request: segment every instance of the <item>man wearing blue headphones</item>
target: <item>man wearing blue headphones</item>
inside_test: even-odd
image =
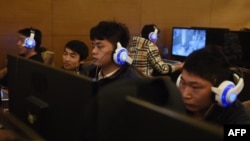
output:
[[[119,80],[126,80],[130,79],[132,82],[134,78],[135,79],[143,79],[143,75],[141,74],[129,64],[133,63],[130,57],[128,56],[126,48],[125,48],[128,44],[130,38],[129,31],[126,25],[115,21],[100,21],[98,24],[91,28],[90,33],[90,37],[92,44],[92,52],[91,50],[92,57],[92,61],[95,67],[89,70],[89,77],[93,78],[95,82],[94,81],[93,88],[93,94],[96,95],[95,99],[101,91],[100,90],[107,87],[119,82]],[[89,109],[86,117],[85,117],[88,122],[83,126],[86,128],[84,132],[84,136],[85,140],[96,140],[97,138],[96,134],[98,130],[97,128],[98,126],[96,116],[97,112],[98,104],[96,100],[90,102],[91,111]]]
[[[40,47],[42,36],[42,34],[40,30],[32,28],[24,28],[19,30],[18,31],[18,39],[17,43],[18,51],[19,55],[24,57],[30,59],[41,62],[43,62],[43,59],[40,52]],[[8,81],[7,83],[8,78],[8,74],[7,67],[4,67],[4,68],[0,70],[0,88],[8,88]],[[0,140],[16,140],[16,136],[11,131],[7,129],[5,130],[1,129],[0,136]],[[0,99],[1,101],[1,97]]]
[[[97,90],[105,85],[118,80],[124,79],[139,78],[143,76],[130,65],[133,61],[128,55],[127,49],[125,48],[128,44],[130,37],[129,31],[126,25],[124,24],[113,21],[101,21],[95,26],[91,28],[90,33],[90,38],[92,42],[92,62],[97,67],[90,72],[90,76],[96,80],[98,88],[94,90]]]
[[[250,124],[250,116],[247,112],[245,108],[242,104],[237,98],[244,86],[243,76],[239,68],[236,67],[236,72],[228,62],[220,47],[213,45],[209,45],[204,48],[193,52],[186,58],[181,75],[178,78],[176,83],[180,90],[182,95],[183,100],[185,104],[187,112],[193,117],[200,120],[203,120],[220,125],[231,124]]]
[[[40,62],[44,62],[42,56],[41,57],[40,47],[41,43],[42,35],[41,31],[39,29],[31,28],[25,28],[18,30],[18,42],[17,40],[18,53],[19,55],[29,59],[35,60]],[[7,67],[4,67],[4,68],[0,70],[0,80],[2,86],[7,86]]]
[[[173,64],[165,63],[162,59],[160,55],[159,50],[156,44],[160,32],[158,27],[154,24],[147,24],[149,25],[144,25],[143,29],[142,27],[141,35],[132,37],[132,39],[129,45],[128,49],[130,57],[134,60],[132,64],[134,66],[143,73],[147,76],[151,77],[154,76],[152,72],[156,72],[160,74],[170,74],[177,71],[182,69],[183,63],[179,63],[174,65]]]

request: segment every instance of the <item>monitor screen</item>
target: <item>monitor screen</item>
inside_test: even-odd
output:
[[[106,106],[105,102],[112,102],[110,101],[100,101],[103,107],[99,112],[99,132],[98,136],[100,141],[113,140],[125,141],[150,140],[180,140],[185,139],[195,141],[216,141],[223,141],[223,127],[217,126],[193,119],[193,118],[175,111],[159,106],[153,104],[138,98],[131,96],[127,96],[123,99],[118,99],[120,100],[119,104],[111,106]],[[117,113],[113,113],[110,111],[117,111]]]
[[[82,75],[77,75],[67,71],[35,61],[21,57],[12,55],[8,55],[8,79],[9,87],[8,85],[9,95],[9,112],[22,121],[41,135],[47,140],[58,140],[62,141],[75,140],[81,140],[83,133],[84,112],[86,105],[92,97],[92,80],[89,78]]]
[[[173,27],[172,30],[172,43],[171,52],[171,56],[176,57],[181,57],[185,58],[186,57],[191,53],[196,50],[205,47],[206,43],[206,30],[204,29],[199,29],[184,27]]]
[[[98,124],[97,133],[99,141],[108,141],[112,140],[117,141],[141,141],[145,140],[149,141],[168,140],[182,140],[183,138],[194,141],[218,141],[223,139],[223,128],[218,126],[197,120],[192,117],[187,116],[183,102],[179,91],[174,82],[160,78],[155,79],[133,80],[124,80],[108,86],[102,89],[97,96],[98,118]]]
[[[193,26],[190,28],[201,30],[205,30],[206,32],[206,45],[218,45],[223,46],[225,43],[225,34],[229,32],[229,29],[228,28],[210,27],[197,27]]]
[[[238,31],[233,33],[236,33],[239,37],[239,41],[241,46],[242,56],[241,55],[240,60],[237,64],[238,66],[243,67],[249,69],[250,67],[250,41],[249,42],[250,36],[250,31]]]

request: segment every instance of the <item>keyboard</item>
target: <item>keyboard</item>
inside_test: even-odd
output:
[[[164,62],[169,64],[173,64],[173,65],[181,63],[180,61],[167,59],[163,59]]]

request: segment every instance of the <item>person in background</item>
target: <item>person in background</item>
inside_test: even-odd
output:
[[[218,46],[212,45],[193,52],[186,59],[181,74],[178,78],[176,83],[179,88],[182,95],[185,106],[187,111],[189,115],[199,120],[203,120],[209,122],[220,125],[231,124],[250,124],[250,116],[245,108],[242,104],[237,98],[244,86],[244,82],[241,70],[239,68],[235,67],[228,63],[228,60]]]
[[[93,78],[97,81],[98,85],[98,89],[109,83],[117,81],[117,80],[135,78],[140,78],[143,76],[139,72],[130,65],[132,61],[129,56],[126,48],[129,42],[130,36],[129,30],[125,24],[112,21],[101,21],[95,26],[91,28],[90,33],[90,38],[92,42],[92,53],[93,63],[96,67],[90,75]]]
[[[160,31],[158,27],[154,24],[148,24],[143,27],[141,31],[141,36],[136,36],[132,37],[132,41],[130,43],[128,47],[129,55],[133,60],[133,61],[132,65],[139,69],[139,70],[147,76],[152,77],[153,77],[153,71],[156,71],[161,74],[169,74],[177,71],[182,69],[183,63],[181,63],[174,65],[166,63],[163,61],[160,55],[159,50],[156,44],[159,34]]]
[[[62,57],[63,61],[63,65],[62,68],[66,70],[71,71],[77,74],[86,75],[87,75],[87,72],[82,66],[85,62],[88,56],[89,52],[88,46],[83,42],[78,40],[72,40],[68,42],[65,45]]]
[[[31,28],[25,28],[18,30],[18,39],[17,43],[18,51],[19,55],[25,58],[31,59],[40,62],[44,62],[42,56],[41,57],[40,47],[42,39],[42,33],[39,29]],[[0,140],[3,141],[13,141],[17,139],[17,137],[11,130],[7,129],[0,129]],[[8,81],[7,83],[8,77],[8,73],[7,66],[0,70],[0,77],[1,83],[0,87],[6,89],[4,88],[8,88]]]
[[[18,30],[18,39],[17,43],[18,51],[19,55],[25,58],[26,58],[38,61],[39,62],[44,62],[42,56],[41,57],[40,47],[42,39],[42,32],[38,29],[32,28],[32,27],[30,28],[25,28]],[[7,66],[0,70],[0,75],[1,85],[3,86],[7,86]]]

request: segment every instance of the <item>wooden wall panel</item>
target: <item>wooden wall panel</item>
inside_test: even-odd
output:
[[[117,0],[38,0],[10,0],[6,1],[2,1],[0,7],[0,21],[0,67],[4,66],[6,53],[16,53],[16,42],[17,36],[16,31],[21,28],[33,26],[42,30],[43,34],[43,40],[42,45],[50,49],[56,53],[56,66],[61,67],[61,53],[65,43],[72,39],[78,39],[83,41],[90,46],[89,35],[90,28],[102,20],[115,20],[125,23],[129,28],[132,36],[141,34],[139,33],[144,24],[155,23],[161,28],[161,37],[158,43],[161,51],[163,46],[170,46],[171,42],[170,40],[171,30],[172,26],[193,26],[216,27],[226,27],[234,30],[238,30],[243,27],[250,27],[250,13],[248,9],[250,5],[250,0],[194,0],[174,0],[156,0],[152,2],[152,0],[127,0],[125,1]],[[91,60],[91,54],[89,58]]]
[[[212,6],[211,26],[226,27],[227,27],[233,30],[239,30],[243,27],[250,27],[250,14],[249,9],[250,5],[250,1],[245,0],[247,1],[227,0],[221,0],[217,1],[215,0]]]
[[[33,27],[38,28],[42,30],[45,37],[50,36],[51,36],[51,0],[31,0],[33,1],[27,0],[9,0],[7,1],[1,1],[0,10],[1,13],[0,18],[1,22],[0,23],[0,56],[1,54],[0,61],[0,66],[3,66],[5,62],[3,58],[6,58],[6,53],[16,53],[17,51],[16,47],[17,37],[17,31],[22,28],[33,26]],[[46,46],[52,46],[51,41],[52,40],[44,40],[43,43]],[[4,55],[1,53],[5,51]]]
[[[139,24],[134,24],[138,21],[140,13],[137,8],[140,1],[129,1],[107,0],[102,1],[98,0],[89,1],[75,0],[73,1],[69,0],[59,1],[61,0],[55,1],[53,1],[53,33],[54,41],[53,39],[54,48],[55,52],[61,52],[62,50],[58,48],[58,44],[65,44],[67,40],[73,39],[77,38],[85,42],[89,47],[90,45],[89,32],[91,28],[97,24],[102,20],[114,20],[125,23],[130,29],[132,32],[132,29],[138,28]],[[61,67],[61,57],[56,57],[56,65]],[[132,28],[131,25],[138,25],[134,28]],[[91,55],[88,57],[91,58]]]

